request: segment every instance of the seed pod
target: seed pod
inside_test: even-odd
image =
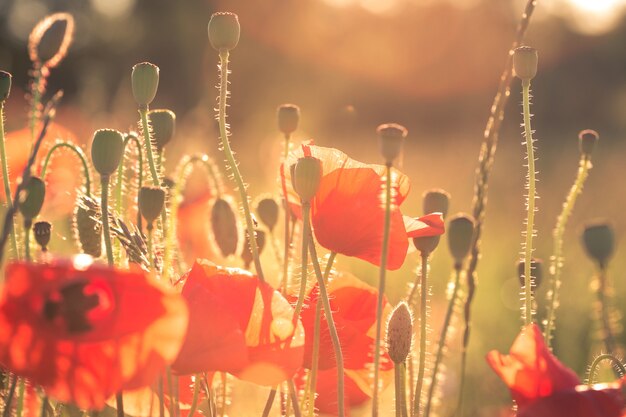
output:
[[[31,220],[37,217],[39,214],[43,205],[45,197],[45,183],[39,177],[31,176],[28,181],[25,188],[20,197],[21,199],[19,206],[19,210],[25,219],[26,220]]]
[[[74,214],[74,222],[73,226],[75,239],[79,242],[83,252],[95,258],[100,257],[102,250],[102,233],[101,210],[99,203],[94,199],[84,195],[79,198]]]
[[[436,188],[426,191],[423,196],[423,211],[424,215],[437,212],[442,213],[442,217],[445,219],[448,213],[449,207],[450,195],[446,190]]]
[[[596,221],[585,226],[582,236],[584,247],[588,256],[597,263],[601,269],[604,269],[613,253],[614,249],[614,232],[612,226],[606,222],[602,221]]]
[[[95,170],[102,176],[109,176],[117,170],[123,156],[124,150],[124,141],[123,136],[119,131],[111,129],[99,129],[94,134],[91,150],[91,157]]]
[[[435,236],[425,236],[413,238],[413,243],[417,250],[423,255],[429,256],[437,247],[440,241],[440,235]]]
[[[0,71],[0,103],[5,101],[9,97],[12,83],[12,75],[8,72]]]
[[[158,152],[161,152],[167,144],[171,141],[174,136],[176,117],[175,113],[170,110],[165,109],[149,110],[148,115],[152,129],[152,138]]]
[[[543,276],[543,260],[541,259],[531,258],[531,291],[534,292],[536,288],[540,286],[542,282]],[[517,265],[517,269],[518,275],[522,289],[525,285],[525,276],[524,278],[525,260],[520,260]]]
[[[300,115],[300,109],[297,105],[291,104],[283,104],[278,107],[277,114],[278,125],[279,129],[283,134],[288,135],[294,132],[297,128],[299,123]]]
[[[387,164],[392,164],[394,160],[398,157],[402,149],[406,137],[408,133],[407,129],[401,125],[393,123],[379,125],[377,129],[379,140],[379,145],[380,151],[384,159]]]
[[[515,75],[520,79],[529,81],[534,78],[537,72],[538,60],[538,54],[536,49],[528,46],[521,46],[515,49],[513,57],[513,64]]]
[[[240,25],[236,14],[229,12],[219,12],[213,14],[210,19],[208,26],[208,34],[209,40],[213,48],[218,51],[226,50],[227,51],[234,49],[237,45],[240,37]]]
[[[144,107],[149,105],[155,98],[159,82],[159,67],[149,62],[144,62],[135,65],[132,69],[131,79],[132,83],[132,90],[134,98],[138,105]]]
[[[451,219],[448,226],[448,243],[451,254],[455,262],[455,266],[460,266],[470,250],[472,244],[474,233],[474,222],[471,216],[464,214],[458,214]]]
[[[387,324],[387,348],[390,358],[396,365],[404,362],[409,354],[411,348],[413,328],[412,317],[408,305],[404,302],[400,302],[392,313]]]
[[[50,241],[51,237],[51,232],[52,226],[50,222],[44,221],[40,221],[33,224],[33,230],[36,242],[40,245],[43,252],[47,251],[47,247]]]
[[[164,189],[157,187],[142,186],[138,194],[138,204],[141,215],[145,218],[148,224],[148,228],[152,227],[153,222],[158,218],[162,211],[165,203],[165,193]]]
[[[74,29],[74,20],[73,16],[67,13],[56,13],[46,17],[37,24],[30,34],[28,46],[30,59],[34,64],[50,68],[54,68],[62,61],[67,54],[68,49],[72,42]]]
[[[244,262],[245,269],[249,269],[250,265],[253,260],[253,255],[250,246],[250,240],[247,231],[242,250],[241,257]],[[266,240],[266,236],[264,231],[260,230],[255,231],[257,247],[260,255],[264,248]]]
[[[294,189],[303,202],[309,202],[316,194],[320,184],[322,176],[322,164],[320,160],[314,157],[306,156],[308,157],[299,158],[294,167],[292,177]]]
[[[262,199],[258,202],[256,210],[259,217],[262,223],[271,231],[273,230],[276,225],[278,221],[279,211],[279,207],[275,200],[271,197],[267,197]]]
[[[578,138],[579,136],[579,147],[581,154],[587,157],[590,157],[599,139],[598,133],[594,130],[590,129],[587,129],[580,132]]]
[[[231,255],[236,254],[239,237],[239,229],[236,214],[230,202],[222,198],[218,198],[213,205],[211,213],[211,221],[212,229],[215,241],[223,257],[227,257]]]

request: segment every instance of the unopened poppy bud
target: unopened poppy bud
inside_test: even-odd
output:
[[[9,97],[12,83],[12,75],[9,73],[4,71],[0,71],[0,102],[3,102]]]
[[[531,281],[531,292],[541,285],[543,277],[543,260],[541,259],[531,258],[531,277],[533,278]],[[518,263],[517,268],[518,275],[520,282],[520,284],[523,288],[525,285],[525,275],[524,277],[525,261],[521,259]]]
[[[30,59],[39,65],[49,68],[54,68],[62,61],[67,54],[68,49],[72,41],[74,29],[74,18],[69,13],[55,13],[45,18],[37,24],[30,34],[28,46]]]
[[[450,252],[455,262],[455,266],[460,266],[467,255],[468,255],[472,245],[474,234],[474,222],[471,216],[464,214],[458,214],[451,219],[448,226],[448,243]]]
[[[74,215],[74,234],[79,243],[84,253],[96,258],[100,257],[102,250],[102,232],[101,211],[99,203],[91,197],[83,196],[79,199]]]
[[[436,236],[424,236],[413,238],[413,243],[417,250],[423,255],[429,256],[437,247],[440,241],[440,235]]]
[[[275,200],[271,197],[267,197],[262,199],[258,202],[256,210],[259,217],[262,223],[271,231],[273,230],[276,225],[278,221],[279,211],[279,207]]]
[[[211,17],[208,26],[208,36],[212,47],[218,51],[225,50],[232,50],[237,46],[240,36],[240,25],[236,14],[229,12],[216,12]]]
[[[320,184],[322,176],[322,164],[320,160],[313,157],[307,156],[298,159],[293,170],[292,176],[294,189],[298,194],[303,202],[309,202],[316,194]]]
[[[386,163],[391,164],[399,155],[402,149],[404,141],[408,132],[406,128],[398,124],[392,123],[380,125],[377,129],[380,151]]]
[[[450,194],[446,191],[442,189],[432,189],[424,193],[423,198],[423,211],[424,215],[432,213],[442,213],[442,217],[445,219],[447,215],[449,208]]]
[[[45,182],[38,177],[32,176],[29,179],[23,192],[19,206],[19,210],[25,219],[29,221],[37,217],[39,214],[43,205],[45,197]]]
[[[587,129],[580,132],[578,138],[579,136],[579,147],[581,154],[587,157],[590,157],[599,139],[598,133],[594,130],[590,129]]]
[[[253,261],[253,257],[252,252],[250,246],[250,240],[247,232],[242,250],[241,257],[244,262],[245,269],[249,269],[250,265]],[[259,254],[263,251],[265,244],[266,239],[265,232],[261,230],[256,230],[255,233],[256,241]]]
[[[33,228],[34,236],[36,241],[41,247],[42,251],[47,251],[47,247],[50,241],[51,237],[51,232],[52,226],[50,222],[44,221],[41,221],[34,223]]]
[[[132,69],[132,73],[131,77],[132,81],[132,91],[136,102],[142,107],[148,106],[154,99],[158,88],[159,80],[159,67],[149,62],[145,62],[134,65]]]
[[[404,362],[410,352],[412,341],[413,328],[412,317],[408,305],[404,302],[400,302],[397,307],[393,311],[387,324],[387,350],[390,358],[396,365]]]
[[[235,212],[230,202],[224,199],[218,198],[213,205],[211,213],[211,221],[214,238],[217,245],[223,257],[235,254],[237,250],[239,231],[237,219]]]
[[[174,136],[176,117],[175,113],[166,109],[149,110],[148,115],[152,129],[152,138],[158,151],[161,152],[167,144],[171,141]]]
[[[150,187],[144,186],[139,190],[138,197],[138,204],[141,214],[146,220],[148,224],[148,228],[151,228],[154,221],[158,218],[162,211],[165,203],[165,193],[164,189],[157,187]]]
[[[522,46],[515,49],[513,57],[513,66],[515,74],[520,79],[529,81],[534,78],[537,72],[538,60],[538,53],[536,49],[528,46]]]
[[[122,158],[124,150],[124,142],[122,134],[119,131],[111,129],[99,129],[94,134],[91,150],[91,156],[94,167],[101,176],[109,176],[117,170]]]
[[[614,249],[614,232],[611,225],[602,221],[596,221],[586,226],[583,232],[582,239],[587,255],[599,264],[600,268],[604,269],[613,253]]]
[[[278,125],[279,129],[283,134],[288,135],[294,132],[297,128],[299,123],[300,115],[300,109],[297,105],[291,104],[284,104],[279,106],[277,112]]]

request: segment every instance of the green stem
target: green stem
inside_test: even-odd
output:
[[[101,178],[101,205],[102,215],[103,233],[108,264],[110,267],[114,267],[114,260],[112,251],[110,230],[109,225],[109,215],[108,202],[109,184],[110,180],[109,176],[102,175]]]
[[[592,166],[590,160],[584,155],[580,159],[579,167],[576,179],[565,200],[562,210],[557,219],[557,223],[553,232],[553,255],[551,259],[550,271],[552,276],[550,289],[548,293],[548,303],[544,334],[544,338],[548,346],[551,347],[552,332],[554,328],[554,323],[556,319],[555,312],[559,305],[558,294],[561,284],[560,276],[562,271],[563,263],[562,251],[563,247],[563,239],[566,225],[572,213],[577,197],[581,194],[583,186],[588,176],[588,171]]]
[[[607,288],[608,285],[605,268],[601,267],[598,274],[598,282],[597,295],[600,308],[600,315],[601,315],[603,342],[608,353],[615,353],[616,343],[611,321],[609,310]]]
[[[268,417],[272,408],[277,392],[277,387],[273,387],[270,392],[267,399],[263,412],[262,417]]]
[[[386,166],[385,177],[385,187],[384,191],[385,195],[384,206],[385,213],[384,217],[383,234],[383,239],[381,251],[381,259],[379,273],[379,284],[376,315],[376,331],[374,349],[374,380],[372,401],[372,416],[377,417],[379,404],[379,384],[380,372],[379,368],[380,360],[380,353],[382,326],[383,300],[384,298],[388,252],[391,217],[391,176],[392,166],[389,162]]]
[[[121,391],[116,394],[116,403],[117,413],[117,417],[125,417],[124,409],[122,392]]]
[[[528,184],[527,207],[527,215],[525,236],[524,253],[524,320],[526,325],[533,323],[533,295],[531,285],[531,271],[533,247],[536,188],[534,147],[534,140],[532,136],[530,106],[530,80],[522,80],[524,132],[526,145],[528,168]]]
[[[245,217],[248,236],[255,236],[253,224],[246,187],[244,183],[230,146],[229,138],[228,137],[229,133],[226,126],[226,111],[228,91],[228,61],[229,51],[224,49],[219,51],[220,61],[220,74],[218,119],[219,125],[220,135],[224,152],[227,162],[233,174],[234,179],[240,192],[241,202]],[[254,261],[256,273],[261,282],[265,282],[259,255],[256,239],[250,238],[250,246]]]
[[[153,242],[154,237],[154,225],[155,224],[151,223],[147,225],[148,239],[147,245],[148,247],[148,257],[150,268],[151,271],[155,269]]]
[[[45,417],[49,414],[47,412],[48,410],[49,404],[49,400],[47,395],[44,395],[42,402],[40,414],[41,417]]]
[[[607,360],[611,362],[613,366],[618,372],[621,379],[626,373],[626,368],[622,362],[618,358],[613,355],[609,353],[604,353],[606,354],[601,354],[596,357],[590,366],[588,370],[587,377],[587,385],[591,387],[594,383],[594,377],[601,362]]]
[[[294,412],[294,417],[302,417],[298,402],[297,393],[293,379],[289,379],[287,382],[288,385],[289,395],[290,396]]]
[[[143,182],[143,157],[142,146],[138,138],[132,134],[127,134],[124,139],[124,155],[129,142],[134,142],[136,147],[137,155],[138,177],[138,189],[141,189]],[[116,194],[116,213],[122,213],[124,170],[124,166],[122,162],[118,167],[117,175]],[[141,215],[138,210],[137,217],[137,226],[139,230],[142,230],[141,221]]]
[[[311,229],[305,225],[309,225],[310,211],[310,203],[302,201],[302,219],[304,227],[303,228],[302,238],[301,269],[301,277],[299,293],[294,314],[294,321],[296,321],[300,315],[306,294],[306,289],[308,278],[308,245],[310,238],[309,234]]]
[[[142,126],[142,132],[144,140],[145,153],[147,157],[149,167],[153,184],[156,187],[160,186],[160,180],[156,164],[154,158],[154,151],[153,146],[154,146],[150,132],[150,127],[148,117],[148,106],[142,107],[141,106],[139,110]]]
[[[44,92],[47,76],[47,69],[40,68],[36,65],[33,69],[33,77],[31,92],[32,99],[31,102],[31,107],[29,117],[29,125],[31,133],[31,140],[35,141],[35,129],[40,113],[41,101],[41,97]]]
[[[70,142],[59,142],[54,145],[48,152],[46,156],[42,167],[41,174],[41,178],[45,179],[46,172],[52,155],[57,149],[62,148],[66,148],[72,151],[80,160],[82,164],[85,177],[85,193],[89,198],[91,195],[91,177],[89,168],[86,157],[82,149],[78,146]]]
[[[200,382],[201,378],[200,374],[196,374],[194,378],[194,384],[192,401],[188,415],[188,416],[193,417],[195,412],[196,412],[198,404],[200,387]]]
[[[406,362],[396,364],[394,368],[395,390],[395,407],[396,417],[407,417],[408,415],[406,400]]]
[[[4,115],[4,100],[0,104],[0,157],[2,161],[2,169],[5,197],[8,211],[12,209],[12,200],[9,174],[8,161],[5,148]],[[17,242],[14,217],[10,220],[13,224],[10,231],[11,244],[14,258],[19,260],[19,252]]]
[[[418,416],[419,414],[422,396],[422,389],[424,380],[426,359],[427,325],[427,312],[428,290],[427,283],[428,261],[429,253],[421,252],[420,297],[420,334],[419,353],[418,372],[417,381],[415,389],[413,411],[413,416]]]
[[[439,368],[443,360],[444,352],[448,332],[454,312],[458,292],[460,285],[461,265],[455,266],[453,286],[446,312],[443,325],[438,344],[434,366],[433,368],[431,381],[428,392],[424,415],[424,417],[428,417],[430,414],[431,405],[433,400],[436,387]]]
[[[32,225],[32,219],[25,219],[24,222],[25,245],[25,258],[26,262],[30,262],[31,260],[30,241]]]
[[[20,378],[18,385],[18,395],[16,407],[16,417],[22,417],[23,413],[24,400],[25,390],[25,380],[24,378]]]
[[[285,295],[288,293],[289,285],[289,274],[290,242],[290,212],[287,192],[285,187],[283,187],[284,218],[284,246],[283,267],[282,288]],[[285,142],[283,158],[283,164],[285,164],[288,157],[289,151],[290,134],[285,134]],[[287,166],[282,169],[288,168]]]

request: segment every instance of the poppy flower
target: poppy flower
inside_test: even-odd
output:
[[[294,310],[282,296],[268,285],[260,282],[256,276],[245,270],[217,266],[208,261],[198,260],[180,280],[183,284],[182,295],[187,301],[190,311],[188,334],[178,358],[171,367],[178,374],[189,374],[210,371],[221,371],[230,373],[241,379],[261,385],[273,386],[291,377],[301,365],[304,352],[304,331],[300,321],[294,326],[293,320]]]
[[[48,264],[11,263],[6,268],[6,281],[0,296],[0,362],[5,368],[42,386],[50,396],[64,402],[72,402],[83,408],[102,408],[107,398],[120,391],[150,385],[168,363],[174,360],[182,344],[187,322],[187,309],[181,296],[165,290],[140,270],[124,271],[92,264],[90,256],[80,255],[69,261],[58,261]]]
[[[488,352],[487,359],[489,364],[510,389],[512,396],[519,408],[518,417],[618,417],[626,415],[622,411],[626,404],[621,389],[623,382],[612,384],[601,384],[590,387],[582,386],[576,374],[558,361],[546,347],[541,330],[535,323],[523,328],[511,347],[509,355],[503,355],[496,351]]]
[[[177,237],[181,254],[188,265],[192,264],[197,258],[206,259],[215,259],[217,255],[217,250],[211,240],[211,228],[209,222],[211,214],[211,207],[212,197],[209,192],[193,199],[183,201],[178,208],[176,215],[178,220],[176,223],[176,229]]]

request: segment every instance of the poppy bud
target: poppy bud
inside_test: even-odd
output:
[[[152,128],[152,138],[158,151],[161,152],[164,148],[172,139],[174,135],[175,129],[176,116],[174,112],[166,109],[150,110],[148,114]]]
[[[594,130],[590,129],[587,129],[580,132],[578,138],[579,136],[579,147],[581,154],[587,157],[590,157],[599,139],[598,133]]]
[[[423,255],[429,256],[437,247],[440,241],[440,235],[436,236],[424,236],[413,238],[414,245],[419,252]]]
[[[3,102],[9,97],[12,83],[12,75],[9,73],[4,71],[0,71],[0,102]]]
[[[55,13],[45,18],[37,24],[30,34],[28,45],[30,60],[48,68],[53,68],[57,66],[67,54],[68,49],[72,41],[74,29],[74,20],[73,16],[67,13]]]
[[[44,221],[40,221],[33,224],[33,230],[36,242],[41,246],[42,251],[47,251],[47,247],[50,241],[51,237],[51,232],[52,226],[50,222]]]
[[[154,99],[158,88],[159,80],[159,67],[149,62],[143,62],[133,66],[131,78],[132,82],[132,90],[135,100],[140,106],[145,107],[149,105]]]
[[[218,51],[234,49],[238,43],[240,35],[240,25],[236,14],[229,12],[220,12],[212,14],[208,26],[208,36],[212,47]]]
[[[391,164],[397,158],[401,151],[403,144],[408,132],[406,128],[398,124],[392,123],[380,125],[377,129],[379,140],[380,151],[387,164]]]
[[[102,249],[102,233],[101,210],[99,203],[90,197],[86,196],[80,196],[74,215],[74,234],[79,243],[84,253],[96,258],[100,257]]]
[[[19,210],[27,222],[30,221],[38,216],[44,203],[45,195],[45,183],[39,177],[31,176],[28,180],[25,188],[22,193],[19,206]]]
[[[463,214],[458,214],[451,219],[448,226],[448,243],[450,252],[455,261],[455,265],[460,266],[463,261],[470,251],[474,234],[474,221],[469,215]]]
[[[279,207],[275,200],[271,197],[267,197],[262,199],[258,202],[256,210],[261,221],[271,232],[278,222],[279,211]]]
[[[148,223],[148,228],[150,229],[153,223],[159,216],[163,209],[165,202],[165,193],[164,189],[157,187],[150,187],[144,186],[139,190],[138,197],[138,204],[141,215],[145,218]]]
[[[322,164],[320,160],[314,157],[306,156],[308,157],[299,158],[294,167],[292,176],[294,189],[298,194],[303,202],[309,202],[316,194],[320,184],[322,176]]]
[[[396,365],[404,362],[409,354],[411,348],[413,328],[412,317],[408,305],[404,302],[400,302],[392,313],[387,324],[387,350],[390,358]]]
[[[223,257],[235,254],[237,249],[239,231],[236,214],[230,202],[224,199],[218,198],[213,205],[211,213],[211,223],[215,241]]]
[[[515,75],[520,79],[529,81],[534,78],[537,72],[538,58],[538,53],[536,49],[528,46],[522,46],[515,49],[513,57],[513,66]]]
[[[94,167],[101,176],[109,176],[117,170],[122,158],[124,150],[124,142],[122,134],[119,131],[111,129],[99,129],[94,134],[91,150],[91,156]]]
[[[291,104],[284,104],[279,106],[277,112],[278,126],[280,131],[286,135],[290,135],[292,133],[297,129],[300,117],[300,109],[297,105]]]
[[[531,277],[533,278],[531,281],[531,291],[534,292],[535,288],[539,287],[541,284],[543,276],[542,277],[543,269],[543,260],[534,258],[531,258]],[[525,260],[520,260],[517,266],[518,271],[518,275],[520,282],[520,284],[523,288],[525,285],[525,276],[524,278]]]
[[[242,260],[244,261],[245,269],[249,269],[250,265],[253,261],[253,257],[252,252],[250,246],[250,240],[247,231],[241,255]],[[265,245],[265,232],[261,230],[256,230],[255,232],[256,242],[259,253],[260,255]]]
[[[445,219],[449,210],[449,206],[450,194],[446,191],[442,189],[432,189],[424,193],[423,198],[423,214],[438,213],[442,213],[442,217]]]
[[[614,250],[614,232],[611,225],[602,221],[596,221],[586,226],[583,232],[582,238],[585,249],[588,256],[598,263],[601,269],[604,269]]]

